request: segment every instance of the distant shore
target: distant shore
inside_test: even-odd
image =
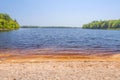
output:
[[[19,28],[80,28],[82,27],[78,27],[68,26],[22,26]]]

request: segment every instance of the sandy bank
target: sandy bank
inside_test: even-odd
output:
[[[95,55],[97,54],[91,55],[82,55],[74,54],[76,55],[70,54],[55,54],[57,55],[46,54],[42,55],[24,54],[3,54],[1,52],[0,57],[0,80],[120,80],[120,54],[109,54]]]
[[[119,63],[120,59],[120,54],[116,54],[104,55],[80,55],[74,54],[76,55],[72,54],[71,55],[69,54],[61,54],[57,55],[59,54],[53,55],[49,54],[39,55],[35,55],[31,54],[33,55],[29,55],[15,54],[0,54],[0,63],[18,63],[22,62],[20,63],[29,62],[34,62],[49,61],[64,61],[62,62],[67,61],[118,61]]]
[[[120,80],[120,62],[108,62],[104,61],[104,62],[97,61],[91,62],[93,61],[64,61],[60,62],[56,61],[46,61],[42,62],[42,61],[38,63],[1,63],[0,66],[0,80]]]

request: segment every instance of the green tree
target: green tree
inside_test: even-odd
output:
[[[109,20],[105,21],[94,21],[88,24],[84,24],[82,28],[93,29],[120,29],[120,20]]]
[[[0,13],[0,31],[8,30],[12,30],[19,29],[19,25],[17,21],[12,19],[8,14],[6,14]]]

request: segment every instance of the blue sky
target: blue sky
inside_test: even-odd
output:
[[[94,20],[103,20],[116,19],[120,19],[120,0],[1,0],[0,3],[0,13],[5,13],[9,14],[12,18],[17,19],[17,20],[20,24],[21,25],[30,25],[47,26],[70,26],[81,27],[83,24],[88,23]]]

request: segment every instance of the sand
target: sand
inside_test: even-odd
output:
[[[120,80],[120,54],[100,55],[80,55],[74,54],[76,55],[70,54],[60,54],[52,55],[48,54],[40,55],[33,55],[29,54],[25,55],[19,54],[2,54],[1,52],[0,57],[0,80]]]
[[[120,80],[120,62],[115,62],[97,61],[91,62],[93,61],[61,61],[63,62],[57,61],[40,61],[42,62],[34,63],[36,62],[32,63],[1,63],[0,66],[0,80]]]

